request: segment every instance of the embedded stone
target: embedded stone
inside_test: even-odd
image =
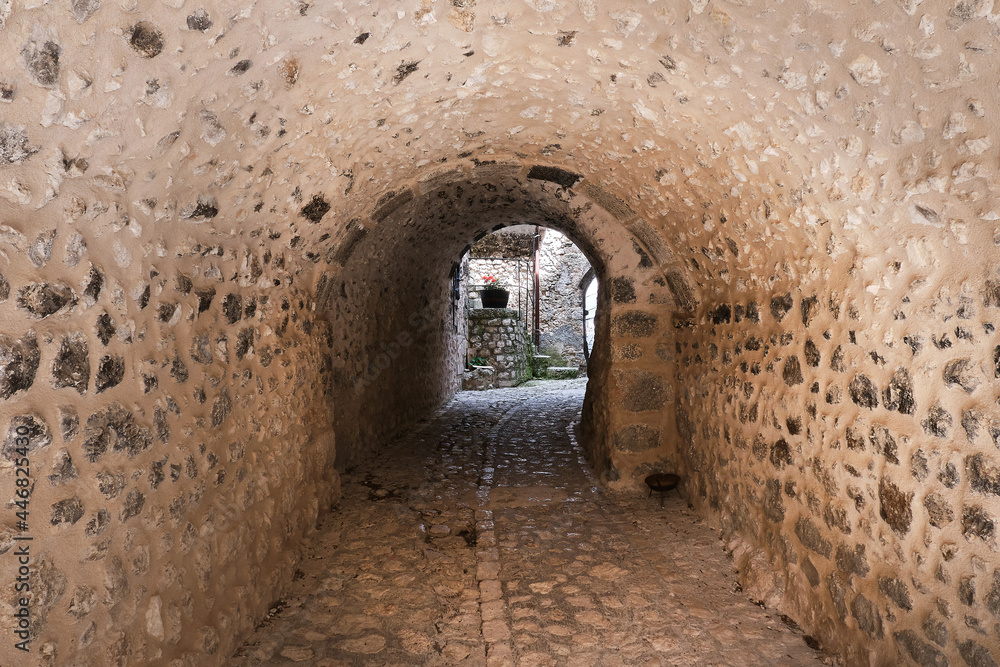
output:
[[[796,522],[794,529],[796,535],[805,547],[829,559],[832,552],[832,544],[824,538],[820,529],[809,517],[800,517]]]
[[[948,501],[940,494],[935,492],[927,495],[924,500],[924,506],[928,513],[929,521],[931,525],[938,528],[942,528],[954,519],[954,513]]]
[[[766,483],[763,498],[762,508],[765,518],[775,523],[781,523],[785,515],[785,507],[784,507],[780,481],[776,479],[770,479]]]
[[[846,372],[846,367],[844,360],[845,353],[842,347],[838,345],[835,349],[831,357],[831,361],[830,366],[832,370],[839,372]]]
[[[787,358],[783,367],[782,376],[785,382],[789,386],[793,386],[804,382],[799,360],[797,356],[793,355]]]
[[[175,354],[170,367],[170,375],[177,383],[183,383],[187,381],[189,377],[189,373],[188,368],[179,354]]]
[[[229,76],[239,76],[247,72],[253,65],[252,61],[248,59],[243,59],[236,63],[227,73]]]
[[[76,587],[67,611],[72,616],[80,620],[90,614],[97,604],[97,595],[95,590],[85,585]]]
[[[69,482],[78,477],[78,472],[73,463],[71,455],[66,449],[62,449],[55,455],[48,478],[49,482],[54,486],[58,486]]]
[[[731,307],[727,304],[721,304],[712,311],[709,315],[713,323],[716,324],[728,323],[731,321],[732,313]]]
[[[912,602],[908,588],[904,582],[897,578],[883,576],[878,578],[878,584],[880,591],[896,604],[900,608],[908,611],[912,610]]]
[[[31,146],[28,136],[23,127],[17,127],[0,121],[0,164],[17,164],[22,163],[40,150],[38,146]]]
[[[189,30],[195,31],[204,32],[211,28],[213,24],[206,11],[202,8],[194,12],[186,18],[186,24]]]
[[[785,439],[781,438],[771,446],[770,455],[770,462],[780,470],[792,462],[791,451],[789,446]]]
[[[635,424],[621,429],[615,435],[615,445],[619,450],[629,452],[638,452],[658,448],[660,441],[660,429],[642,424]]]
[[[993,580],[991,586],[984,599],[985,605],[988,611],[995,616],[1000,617],[1000,570],[994,570],[993,575]]]
[[[922,626],[925,636],[939,646],[944,646],[947,644],[949,635],[947,626],[945,622],[932,616],[928,616],[924,621]]]
[[[167,420],[167,412],[161,407],[157,406],[154,411],[153,425],[157,438],[164,444],[168,442],[169,438],[169,426]]]
[[[623,304],[634,303],[636,300],[636,295],[632,279],[625,277],[617,276],[612,279],[611,284],[611,294],[613,302]]]
[[[966,21],[985,17],[989,15],[992,8],[992,3],[987,0],[958,0],[953,6],[950,12],[950,16]]]
[[[240,330],[238,334],[234,350],[237,360],[241,360],[246,356],[253,352],[253,345],[255,334],[255,330],[251,327],[247,327]]]
[[[215,288],[203,288],[195,289],[195,294],[198,300],[198,307],[197,311],[199,315],[210,308],[216,294]]]
[[[914,414],[916,410],[916,405],[913,390],[913,383],[909,372],[901,366],[894,373],[887,388],[883,391],[883,397],[886,409],[910,415]]]
[[[74,524],[84,516],[84,506],[79,497],[74,497],[54,503],[51,508],[50,523],[55,526],[64,523]]]
[[[887,428],[880,425],[872,426],[870,433],[870,441],[875,452],[883,455],[889,463],[898,464],[899,460],[897,456],[897,443]]]
[[[96,302],[99,297],[104,285],[104,275],[95,267],[91,265],[88,276],[88,281],[85,286],[83,292],[85,303],[92,305]]]
[[[841,575],[835,572],[827,576],[827,587],[834,605],[834,607],[841,621],[845,621],[848,613],[846,601],[847,586]]]
[[[907,493],[900,490],[892,481],[884,477],[880,479],[879,487],[880,515],[893,530],[901,535],[905,535],[909,530],[912,519],[911,503],[913,496],[913,492]]]
[[[943,378],[947,386],[959,385],[966,393],[971,393],[979,386],[979,379],[976,375],[971,359],[967,358],[962,358],[953,360],[947,363],[943,372]]]
[[[955,643],[962,658],[967,663],[969,667],[998,667],[997,662],[992,658],[989,650],[971,639]]]
[[[657,324],[657,317],[649,313],[641,311],[629,311],[617,315],[613,317],[611,326],[612,336],[623,337],[634,337],[638,338],[650,336],[655,332]]]
[[[84,530],[85,535],[92,537],[99,535],[106,529],[110,521],[110,516],[106,509],[100,509],[88,522]]]
[[[107,346],[116,333],[116,329],[114,321],[108,313],[104,311],[97,319],[95,327],[95,332],[98,338],[104,346]]]
[[[1000,468],[992,459],[988,459],[983,453],[977,453],[966,458],[966,465],[972,490],[989,495],[1000,496]]]
[[[97,474],[98,490],[109,500],[117,497],[124,489],[127,484],[125,473],[119,472],[102,471]]]
[[[667,397],[667,393],[662,377],[647,371],[634,369],[632,370],[616,371],[617,382],[621,395],[621,407],[630,412],[640,412],[659,409],[664,406]]]
[[[105,575],[105,592],[104,603],[110,607],[125,599],[130,589],[127,573],[125,568],[121,560],[118,556],[114,556],[109,560]]]
[[[991,539],[995,533],[995,525],[993,520],[987,513],[983,507],[976,505],[967,505],[963,507],[962,524],[962,531],[964,536],[968,539],[978,538],[986,541]]]
[[[224,316],[229,324],[234,324],[240,321],[243,312],[241,295],[235,293],[229,293],[226,297],[223,302],[222,308]]]
[[[73,440],[79,433],[79,416],[72,407],[62,406],[59,411],[60,430],[63,441],[66,442]]]
[[[101,393],[106,390],[114,387],[121,383],[124,378],[125,365],[123,357],[107,355],[100,360],[97,373],[95,379],[95,393]]]
[[[770,302],[770,311],[775,320],[779,322],[784,318],[793,305],[793,300],[789,292],[782,296],[773,297]]]
[[[913,660],[922,667],[947,667],[949,663],[945,655],[930,644],[920,639],[916,633],[910,630],[902,630],[893,633],[894,638],[899,645],[903,647]]]
[[[865,544],[856,544],[852,550],[849,546],[843,544],[838,546],[836,553],[835,561],[839,569],[846,574],[855,574],[861,577],[866,577],[870,569],[867,560]]]
[[[2,453],[3,458],[7,460],[13,460],[24,456],[19,450],[24,449],[29,457],[39,450],[49,446],[52,441],[52,436],[47,423],[42,417],[36,414],[22,414],[11,417],[7,434],[3,444]]]
[[[1,272],[0,275],[0,303],[4,302],[9,298],[10,292],[10,286],[9,282],[5,279]]]
[[[53,387],[58,388],[71,388],[84,395],[88,389],[91,371],[87,341],[83,334],[77,333],[63,338],[53,364],[52,372],[53,376]]]
[[[855,59],[848,67],[848,70],[854,80],[862,86],[870,86],[879,84],[882,80],[883,72],[876,61],[866,55],[862,54]]]
[[[40,354],[36,336],[34,332],[29,332],[17,340],[0,333],[0,399],[8,399],[16,393],[30,388],[34,382],[40,359]]]
[[[132,489],[126,496],[119,519],[122,522],[124,522],[140,513],[145,503],[145,496],[137,489]]]
[[[101,0],[72,0],[71,4],[74,16],[77,22],[82,24],[96,12],[100,8]]]
[[[330,203],[321,195],[318,194],[313,196],[309,203],[304,206],[300,211],[300,215],[314,224],[320,222],[323,217],[331,208]]]
[[[152,58],[160,54],[164,47],[164,43],[162,33],[153,25],[144,21],[140,21],[133,26],[128,32],[128,43],[138,54],[145,58]]]
[[[862,407],[873,409],[878,407],[878,391],[871,379],[863,374],[859,374],[854,377],[849,386],[849,393],[854,403]]]
[[[192,341],[192,345],[190,355],[193,360],[198,363],[207,365],[213,363],[212,347],[210,337],[206,332],[195,336]]]
[[[212,427],[220,426],[232,412],[232,400],[228,389],[223,388],[219,395],[214,400],[211,413]]]
[[[807,326],[810,325],[815,316],[817,315],[820,309],[818,297],[814,295],[812,296],[803,298],[800,303],[802,319],[802,323]]]
[[[873,639],[882,639],[884,635],[883,632],[883,621],[880,613],[876,605],[869,600],[864,595],[859,594],[854,600],[851,605],[851,612],[857,621],[859,626],[867,635]]]
[[[948,430],[951,426],[953,422],[953,418],[939,403],[930,408],[926,418],[920,422],[926,434],[945,439],[948,435]]]
[[[820,581],[820,577],[816,568],[809,558],[805,557],[802,561],[800,567],[811,587],[816,587]]]
[[[163,323],[170,323],[175,313],[179,308],[179,304],[170,302],[166,303],[161,303],[158,308],[158,313],[157,313],[159,321]]]
[[[20,289],[18,295],[18,305],[39,319],[43,319],[59,311],[65,307],[76,305],[78,298],[72,289],[64,285],[54,285],[47,283],[33,283]]]
[[[149,448],[153,442],[150,429],[137,425],[132,413],[117,403],[112,403],[108,408],[89,417],[84,431],[85,441],[83,447],[90,461],[95,462],[109,450],[126,453],[130,458]]]
[[[29,41],[22,47],[21,54],[25,66],[34,83],[42,87],[51,88],[56,86],[59,80],[61,47],[53,41],[38,42],[34,41]]]
[[[815,343],[810,339],[807,339],[804,346],[804,357],[807,364],[811,367],[818,367],[820,363],[821,359],[819,350]]]
[[[959,595],[959,599],[964,605],[971,606],[975,604],[975,597],[976,593],[975,580],[972,576],[964,577],[959,583],[959,587],[958,591]]]

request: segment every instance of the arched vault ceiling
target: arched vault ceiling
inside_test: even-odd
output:
[[[11,221],[22,206],[43,210],[40,217],[88,216],[100,224],[126,220],[147,256],[161,240],[163,225],[206,225],[224,235],[236,229],[282,231],[307,257],[320,238],[370,214],[376,201],[402,184],[460,160],[513,159],[571,170],[619,197],[658,231],[687,269],[705,269],[695,280],[763,278],[778,268],[791,277],[822,274],[828,257],[878,278],[884,254],[910,260],[918,268],[939,263],[924,237],[940,238],[949,249],[992,247],[998,213],[994,190],[998,157],[992,136],[1000,73],[992,64],[999,30],[989,3],[844,5],[838,2],[620,2],[542,0],[273,3],[209,2],[200,7],[180,0],[143,8],[83,2],[0,14],[3,38],[0,215]],[[324,213],[314,225],[299,213],[313,201]],[[958,253],[963,264],[984,253]]]

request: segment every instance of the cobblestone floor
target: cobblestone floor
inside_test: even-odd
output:
[[[602,495],[589,475],[573,435],[586,381],[541,382],[532,387],[462,393],[418,427],[342,478],[342,503],[315,539],[289,597],[235,655],[232,665],[584,665],[820,665],[824,659],[774,614],[751,603],[736,590],[735,574],[715,532],[700,521],[674,493],[662,507],[654,499],[613,500]]]

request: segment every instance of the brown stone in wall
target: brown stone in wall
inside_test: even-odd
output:
[[[908,493],[901,491],[895,483],[884,477],[879,482],[880,515],[893,530],[901,535],[905,535],[909,530],[913,518],[911,504],[913,496],[912,492]]]
[[[638,338],[651,336],[655,332],[657,324],[657,317],[649,313],[642,311],[628,311],[614,316],[612,320],[612,335],[620,337],[634,337]]]
[[[40,359],[40,353],[35,332],[29,332],[18,340],[0,333],[0,399],[8,399],[16,393],[30,388],[34,382]]]
[[[662,378],[656,374],[643,370],[617,370],[615,373],[621,396],[620,402],[623,409],[629,412],[641,412],[660,409],[664,406],[667,399],[667,392]]]
[[[622,428],[615,433],[615,445],[619,450],[629,452],[639,452],[654,449],[660,445],[660,432],[657,428],[641,424],[635,424]]]

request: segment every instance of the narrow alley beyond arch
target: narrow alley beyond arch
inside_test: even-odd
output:
[[[519,388],[460,393],[439,411],[344,475],[341,507],[314,536],[292,589],[237,653],[233,665],[382,665],[386,664],[605,665],[822,665],[823,655],[809,647],[804,637],[742,594],[717,533],[697,519],[675,492],[661,506],[655,499],[613,499],[604,495],[593,480],[574,436],[586,381],[536,382]]]

